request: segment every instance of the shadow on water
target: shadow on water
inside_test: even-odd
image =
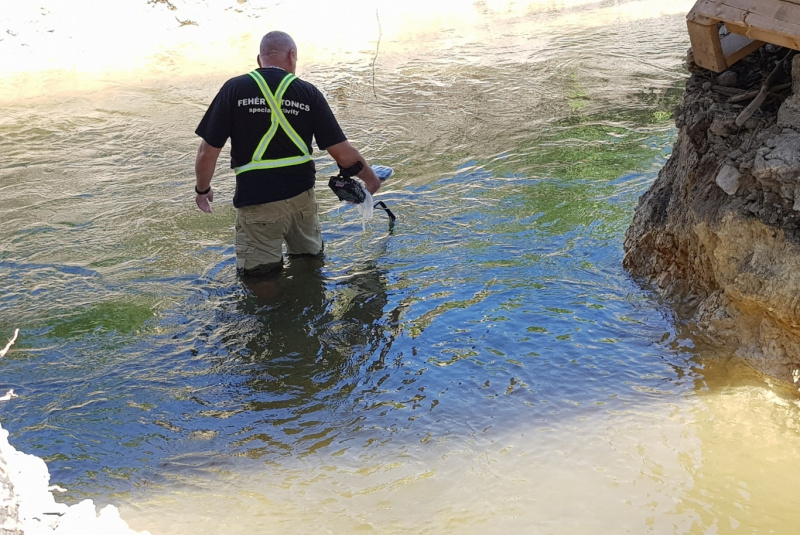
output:
[[[256,459],[270,464],[318,452],[343,439],[342,435],[360,418],[352,412],[352,393],[367,375],[383,368],[396,331],[399,311],[385,311],[388,302],[385,273],[372,261],[350,267],[347,273],[331,274],[322,258],[291,257],[282,270],[268,277],[205,281],[202,292],[174,317],[163,318],[160,324],[170,332],[168,339],[156,344],[153,366],[146,370],[135,370],[137,384],[150,385],[150,393],[157,392],[145,426],[163,428],[153,436],[154,456],[161,459],[153,472],[145,468],[135,484],[147,486],[204,474],[213,477],[220,465],[227,466],[237,458]],[[226,274],[234,268],[225,262]]]
[[[372,261],[357,267],[351,273],[332,280],[326,277],[323,260],[314,258],[293,258],[280,273],[270,278],[242,280],[246,292],[229,312],[219,312],[237,323],[247,321],[248,327],[222,336],[220,343],[243,378],[240,386],[248,392],[242,410],[257,412],[252,423],[253,431],[244,431],[236,442],[236,449],[251,455],[283,453],[299,454],[310,453],[331,443],[341,431],[341,426],[327,426],[319,422],[346,405],[351,393],[362,380],[365,363],[371,360],[370,371],[382,367],[380,356],[373,362],[374,355],[386,355],[392,344],[392,323],[397,323],[397,312],[384,311],[388,302],[385,275]]]

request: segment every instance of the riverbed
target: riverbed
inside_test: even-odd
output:
[[[0,43],[0,219],[5,229],[0,250],[0,343],[20,328],[20,338],[0,364],[0,389],[14,388],[19,397],[0,406],[0,416],[15,448],[44,457],[67,503],[87,499],[117,505],[132,528],[158,534],[341,533],[789,533],[800,520],[794,488],[799,476],[800,415],[796,390],[758,375],[736,359],[733,348],[719,348],[695,334],[622,269],[622,240],[638,201],[669,157],[676,134],[671,112],[682,96],[688,40],[684,18],[693,1],[634,1],[395,3],[355,0],[323,6],[309,0],[292,2],[127,0],[83,3],[81,8],[53,1],[10,7]],[[398,217],[393,224],[379,211],[367,223],[326,189],[335,164],[316,150],[325,255],[321,261],[291,260],[279,276],[247,285],[236,277],[233,246],[233,181],[225,148],[214,181],[214,213],[202,214],[193,203],[195,127],[222,82],[254,67],[259,37],[273,28],[288,31],[299,44],[298,75],[322,89],[349,138],[371,162],[395,168],[378,195]]]

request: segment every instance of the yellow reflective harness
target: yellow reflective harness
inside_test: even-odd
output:
[[[312,160],[308,147],[299,134],[295,131],[283,113],[281,107],[283,96],[289,86],[297,77],[290,72],[284,77],[273,95],[262,75],[256,71],[248,73],[257,83],[271,111],[271,123],[268,130],[259,143],[253,154],[251,162],[233,169],[236,174],[257,169],[271,169],[292,166],[302,164]],[[297,156],[268,160],[262,159],[270,143],[280,126],[291,140],[300,150],[302,154]]]

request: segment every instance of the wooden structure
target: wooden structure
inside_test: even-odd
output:
[[[695,63],[701,67],[717,72],[722,72],[736,62],[767,43],[800,50],[800,0],[698,0],[687,16],[687,25]],[[722,23],[729,33],[721,38],[719,30]]]

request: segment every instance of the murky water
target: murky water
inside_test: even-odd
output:
[[[76,10],[64,4],[17,6],[1,42],[0,219],[5,230],[0,251],[0,337],[20,326],[20,339],[0,366],[2,388],[14,388],[20,397],[0,407],[14,446],[47,459],[54,481],[70,490],[63,499],[117,504],[132,527],[159,534],[372,532],[383,533],[791,533],[800,518],[794,491],[800,447],[800,414],[794,392],[754,374],[725,351],[708,347],[683,329],[621,270],[622,240],[638,199],[664,164],[676,135],[669,113],[681,94],[687,41],[684,18],[692,2],[534,2],[392,3],[347,1],[347,9],[310,3],[128,1],[117,4],[114,18],[101,1]],[[324,89],[348,135],[370,160],[397,169],[379,195],[400,218],[393,227],[380,213],[366,225],[324,191],[331,160],[317,152],[326,254],[323,262],[293,261],[278,278],[246,286],[234,276],[232,174],[219,165],[214,215],[203,214],[193,206],[194,127],[222,81],[252,67],[260,34],[277,26],[292,33],[300,46],[300,75]]]

